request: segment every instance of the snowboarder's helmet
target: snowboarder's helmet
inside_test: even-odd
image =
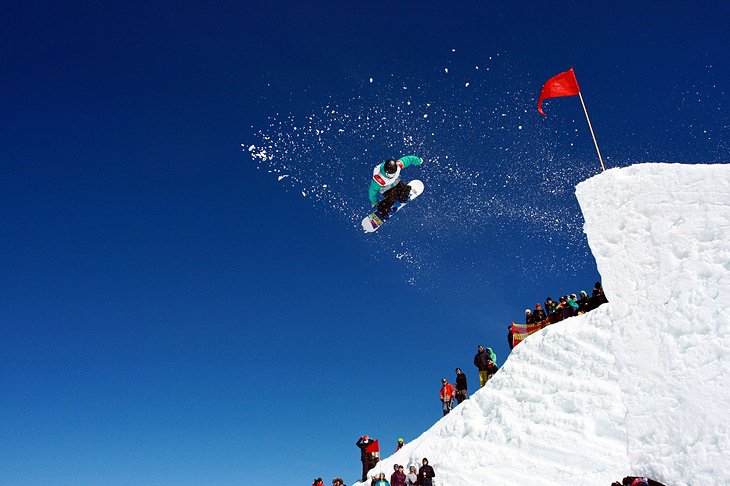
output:
[[[391,177],[392,178],[396,173],[398,169],[398,165],[396,160],[392,159],[389,159],[385,161],[384,166],[384,170],[387,176]]]

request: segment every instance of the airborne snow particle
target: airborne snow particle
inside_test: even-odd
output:
[[[444,68],[445,73],[448,73],[448,68]]]
[[[466,82],[465,85],[465,87],[469,87],[470,83],[468,82]]]
[[[373,78],[371,78],[373,77],[369,78],[369,82],[372,83],[373,83]]]

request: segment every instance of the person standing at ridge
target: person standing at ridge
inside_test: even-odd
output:
[[[545,320],[547,316],[544,309],[542,307],[540,303],[536,303],[532,314],[533,316],[533,320],[536,324]]]
[[[456,399],[459,404],[463,402],[467,397],[467,383],[466,376],[460,368],[456,368],[456,378],[455,382],[456,388]]]
[[[433,486],[433,479],[435,475],[434,469],[430,466],[427,458],[423,458],[422,462],[423,466],[419,469],[418,478],[418,484],[421,486]]]
[[[369,198],[373,207],[377,207],[377,211],[383,220],[387,219],[391,208],[396,201],[407,202],[411,188],[400,180],[401,170],[412,165],[419,166],[423,163],[422,159],[416,156],[406,156],[399,159],[389,159],[375,167],[369,189]],[[378,201],[378,195],[382,194],[384,200]]]
[[[418,477],[415,465],[411,465],[409,469],[409,472],[406,477],[406,486],[417,486],[418,482]]]
[[[487,348],[486,351],[489,355],[489,359],[487,364],[488,372],[487,381],[498,371],[497,360],[496,355],[491,348]]]
[[[442,387],[440,391],[440,398],[442,402],[443,416],[447,415],[451,410],[453,406],[455,391],[453,385],[449,384],[447,379],[443,377],[442,382]]]
[[[390,479],[390,486],[406,486],[406,475],[404,471],[404,466],[396,464],[394,467],[394,471]]]
[[[418,474],[416,471],[416,466],[411,466],[406,475],[406,486],[417,486],[418,484]]]
[[[490,360],[490,355],[487,353],[482,345],[479,345],[477,353],[474,358],[474,365],[478,368],[479,372],[480,387],[482,387],[487,383],[489,376],[488,368],[488,364]]]
[[[356,441],[356,446],[361,449],[362,473],[362,481],[367,481],[367,472],[374,468],[379,460],[379,451],[368,452],[368,448],[377,441],[365,435]]]

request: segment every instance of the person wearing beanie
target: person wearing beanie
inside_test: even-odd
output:
[[[404,439],[402,438],[398,438],[397,443],[396,452],[401,449],[404,445]]]
[[[545,311],[542,307],[540,303],[536,303],[535,305],[535,309],[533,311],[533,319],[535,323],[541,322],[545,320],[547,316],[546,315]]]

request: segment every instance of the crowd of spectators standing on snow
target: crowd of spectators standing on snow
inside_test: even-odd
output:
[[[531,324],[540,322],[549,319],[551,323],[555,323],[567,318],[591,311],[607,301],[600,282],[596,282],[590,298],[585,290],[581,290],[578,297],[575,293],[560,297],[558,301],[553,301],[552,297],[547,297],[545,302],[544,307],[539,303],[535,304],[534,310],[528,309],[525,310],[525,319],[527,324]]]
[[[590,298],[584,290],[579,295],[571,294],[560,297],[556,302],[548,296],[544,305],[537,303],[533,310],[526,308],[525,315],[526,324],[552,324],[574,316],[588,312],[607,302],[600,282],[596,282]],[[411,465],[407,474],[404,466],[396,464],[389,482],[382,470],[370,477],[370,486],[431,486],[435,473],[427,458],[423,458],[423,464],[416,472],[416,465]],[[446,377],[441,380],[440,398],[444,417],[452,410],[455,404],[460,404],[468,398],[468,388],[466,375],[461,368],[457,368],[453,386]],[[473,362],[478,371],[480,388],[485,386],[498,370],[497,357],[493,350],[480,344],[474,357]],[[355,445],[361,450],[362,474],[362,482],[368,481],[367,475],[378,463],[380,458],[378,445],[376,440],[367,436],[361,436]],[[345,486],[342,479],[336,478],[332,480],[333,486]],[[404,446],[403,438],[399,438],[396,448],[396,452]],[[313,482],[313,486],[324,486],[320,477]],[[512,336],[510,331],[510,350],[513,346]]]
[[[411,465],[407,474],[404,465],[395,464],[393,473],[390,476],[390,480],[387,479],[386,473],[381,472],[372,476],[370,486],[433,486],[433,479],[436,475],[434,470],[427,458],[423,458],[421,467],[417,471],[415,465]]]
[[[603,290],[600,282],[596,282],[590,298],[585,290],[580,291],[579,295],[574,294],[567,294],[554,301],[551,297],[547,297],[544,305],[536,303],[534,309],[525,309],[525,324],[532,326],[538,326],[533,328],[528,334],[547,325],[553,324],[568,318],[589,312],[603,304],[608,302]],[[514,330],[515,324],[513,323],[508,329],[508,341],[511,350],[521,340],[514,337]]]
[[[416,465],[410,466],[409,473],[405,473],[403,465],[396,464],[389,483],[383,471],[371,476],[371,486],[431,486],[435,472],[429,464],[427,458],[423,458],[423,464],[416,473]],[[444,417],[453,409],[454,402],[461,403],[468,398],[468,387],[466,374],[459,368],[455,368],[455,385],[450,384],[447,378],[442,379],[441,388],[439,393]],[[493,350],[480,344],[474,357],[473,362],[479,373],[480,388],[484,386],[498,370],[496,355]],[[378,463],[380,456],[377,441],[366,435],[359,438],[355,445],[361,450],[362,474],[362,482],[367,481],[369,471],[373,470]],[[404,444],[403,438],[399,438],[396,447],[396,452],[402,448]],[[341,486],[340,482],[335,486]]]

